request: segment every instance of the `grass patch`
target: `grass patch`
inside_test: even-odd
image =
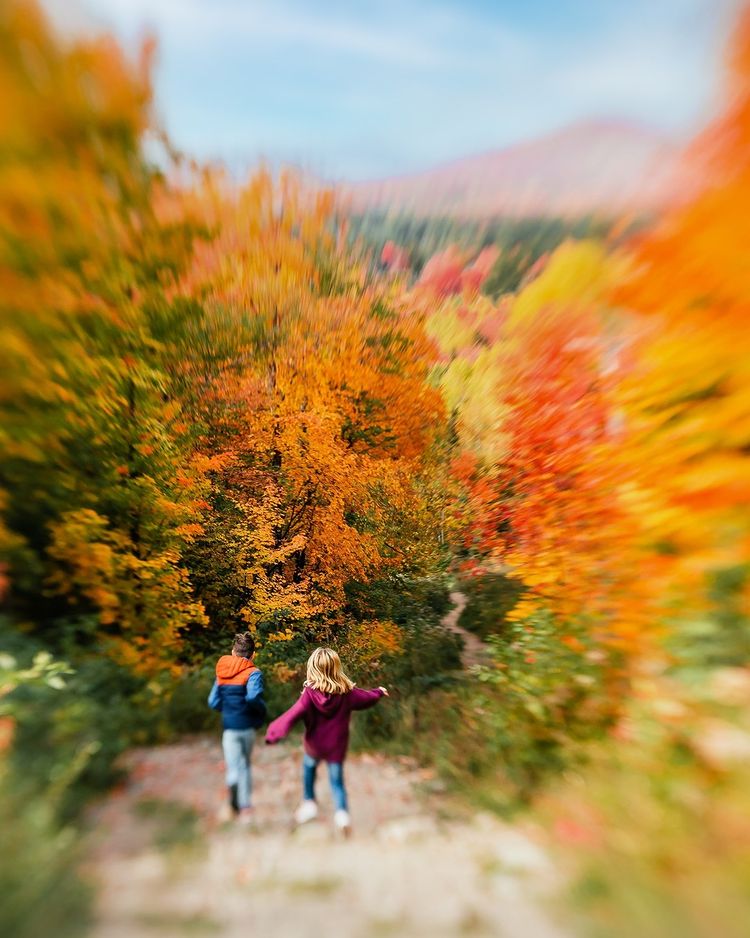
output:
[[[158,848],[165,851],[194,846],[199,838],[197,813],[191,808],[185,805],[160,799],[144,799],[135,805],[136,814],[152,825],[154,842]]]
[[[174,931],[179,929],[180,934],[187,935],[211,935],[216,934],[223,930],[223,925],[216,920],[199,913],[192,915],[183,915],[167,913],[143,913],[138,916],[137,920],[139,925],[147,929],[159,930],[168,929]]]
[[[342,882],[339,878],[322,876],[317,878],[309,879],[303,879],[287,881],[283,883],[284,888],[290,895],[303,896],[316,896],[322,898],[330,896],[338,890],[341,886]]]

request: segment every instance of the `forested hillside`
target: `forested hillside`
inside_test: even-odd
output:
[[[546,217],[516,219],[511,217],[502,217],[481,221],[466,219],[423,217],[402,213],[373,211],[349,216],[348,232],[353,244],[362,246],[368,255],[383,268],[400,268],[418,275],[431,256],[454,245],[468,252],[493,246],[498,251],[491,270],[482,284],[482,291],[496,298],[503,294],[516,291],[525,277],[548,258],[551,252],[567,239],[622,237],[644,224],[636,220],[623,227],[618,219],[588,216],[577,219]]]

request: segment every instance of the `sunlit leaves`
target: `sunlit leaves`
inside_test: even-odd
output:
[[[259,173],[238,191],[215,177],[207,178],[196,202],[214,236],[196,249],[195,262],[179,288],[202,305],[207,326],[224,339],[227,359],[216,371],[208,393],[217,410],[205,417],[212,427],[217,412],[231,415],[220,442],[228,461],[216,484],[225,499],[225,516],[212,523],[210,537],[222,539],[231,558],[231,599],[251,627],[267,621],[303,624],[342,608],[346,582],[366,579],[395,563],[403,565],[413,534],[394,548],[396,520],[390,507],[397,504],[428,531],[413,478],[442,414],[439,396],[426,380],[433,352],[417,318],[396,312],[383,285],[372,284],[335,235],[338,223],[327,196],[306,194],[290,176],[276,184],[267,173]],[[288,636],[285,628],[268,633],[277,640]],[[234,408],[238,396],[249,402]],[[407,562],[416,565],[417,550]]]

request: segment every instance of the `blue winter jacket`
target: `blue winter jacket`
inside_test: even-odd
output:
[[[219,659],[216,666],[216,679],[208,698],[208,705],[222,714],[223,729],[257,729],[264,723],[266,716],[266,705],[263,697],[264,685],[262,672],[254,666],[249,659],[227,654]]]

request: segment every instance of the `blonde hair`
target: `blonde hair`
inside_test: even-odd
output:
[[[307,667],[307,678],[304,685],[324,692],[334,694],[343,694],[349,692],[355,685],[342,670],[340,658],[336,651],[329,648],[319,647],[313,651],[308,660]]]

